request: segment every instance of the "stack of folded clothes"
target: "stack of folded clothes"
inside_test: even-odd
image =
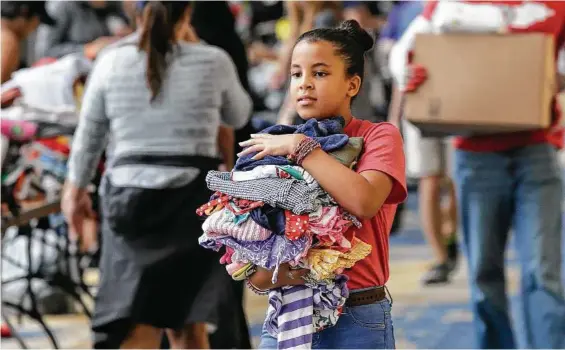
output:
[[[361,226],[359,220],[341,208],[305,169],[291,164],[287,158],[278,156],[268,156],[260,160],[253,160],[251,154],[238,158],[233,172],[209,172],[206,179],[208,188],[215,192],[210,201],[198,209],[198,214],[207,218],[203,225],[203,234],[199,240],[200,246],[218,251],[225,250],[221,260],[230,275],[237,280],[245,280],[257,266],[274,271],[274,284],[280,264],[287,263],[294,267],[310,269],[305,278],[305,285],[283,287],[269,291],[269,307],[267,313],[266,328],[271,335],[278,338],[278,348],[310,347],[313,333],[336,324],[349,292],[346,285],[347,277],[342,272],[370,254],[371,246],[355,237],[355,228]],[[345,166],[353,168],[363,148],[363,138],[350,138],[343,133],[344,119],[337,117],[319,121],[312,119],[299,126],[286,126],[278,125],[265,129],[261,133],[278,134],[300,133],[316,139],[324,151],[333,156]]]

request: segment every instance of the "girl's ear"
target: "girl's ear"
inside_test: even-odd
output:
[[[356,75],[349,79],[348,85],[349,84],[347,92],[347,97],[352,97],[356,96],[359,92],[361,85],[362,80],[361,79],[358,75]]]

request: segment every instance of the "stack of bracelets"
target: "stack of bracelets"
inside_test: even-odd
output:
[[[301,166],[304,159],[314,150],[321,147],[320,143],[314,139],[309,137],[305,137],[307,138],[302,139],[292,154],[287,157],[288,160],[300,166]]]

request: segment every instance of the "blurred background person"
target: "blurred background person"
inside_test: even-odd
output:
[[[285,95],[283,91],[271,88],[271,78],[278,68],[279,51],[288,28],[288,21],[285,16],[285,5],[283,1],[252,1],[248,2],[240,2],[240,10],[238,15],[239,33],[246,46],[249,65],[248,77],[251,89],[254,93],[254,115],[252,119],[252,125],[255,130],[261,130],[275,123],[280,106]]]
[[[284,15],[284,8],[285,6],[283,1],[251,1],[247,3],[249,10],[249,20],[247,38],[247,47],[249,60],[252,65],[258,64],[264,61],[276,61],[278,58],[277,46],[281,44],[277,34],[277,25],[281,23]]]
[[[450,177],[453,154],[453,149],[450,142],[452,138],[428,137],[423,135],[417,127],[403,120],[402,125],[406,152],[407,170],[408,176],[414,179],[418,179],[418,193],[420,221],[424,235],[432,251],[434,261],[428,270],[422,277],[422,284],[429,285],[447,283],[455,269],[459,258],[459,253],[457,239],[457,204],[454,184]],[[445,191],[447,199],[445,205],[441,202]]]
[[[112,1],[54,1],[47,4],[49,13],[57,23],[53,26],[41,26],[38,31],[35,45],[35,54],[37,58],[48,57],[58,58],[73,53],[83,53],[88,59],[94,59],[101,49],[131,33],[131,29],[127,24],[127,18],[123,12],[121,3]]]
[[[455,176],[459,213],[461,219],[464,247],[468,261],[471,300],[477,344],[481,348],[516,348],[516,342],[510,317],[505,274],[505,255],[510,229],[513,229],[521,272],[520,287],[521,297],[519,308],[524,319],[523,326],[519,331],[526,344],[518,344],[525,348],[565,348],[565,301],[563,284],[561,279],[563,214],[563,175],[558,158],[558,150],[563,148],[564,136],[561,112],[554,101],[552,105],[553,124],[547,129],[470,137],[456,137],[455,142]],[[422,13],[411,24],[391,52],[390,65],[396,81],[405,93],[416,91],[419,85],[426,83],[425,67],[416,67],[408,63],[416,34],[454,32],[491,33],[504,32],[508,35],[531,33],[544,33],[555,38],[555,61],[565,39],[565,2],[539,1],[458,1],[454,2],[432,1],[427,3]]]
[[[217,263],[217,255],[199,247],[197,239],[201,231],[201,222],[195,214],[196,207],[208,200],[209,192],[203,184],[206,172],[218,168],[217,132],[221,119],[232,127],[239,128],[247,122],[252,102],[239,82],[235,68],[228,55],[217,48],[187,41],[190,32],[191,2],[169,1],[149,1],[144,9],[139,45],[125,45],[105,53],[96,64],[87,84],[79,124],[72,146],[68,178],[61,204],[72,234],[80,235],[83,220],[93,215],[88,195],[85,188],[108,138],[112,139],[111,159],[101,187],[103,247],[101,261],[101,276],[92,323],[97,348],[117,347],[126,348],[158,348],[164,328],[172,348],[209,348],[205,323],[216,323],[217,301],[230,286],[226,284],[202,293],[200,289],[211,286],[209,273]]]
[[[429,285],[449,282],[450,275],[456,267],[459,255],[457,241],[457,211],[454,185],[449,176],[450,171],[451,147],[447,138],[440,138],[424,137],[416,127],[407,122],[400,122],[402,111],[400,104],[401,97],[398,91],[393,90],[391,98],[389,121],[400,127],[403,131],[406,152],[408,177],[418,180],[418,191],[420,220],[425,237],[432,250],[434,261],[432,265],[422,278],[422,284]],[[386,24],[380,34],[378,49],[384,62],[388,62],[390,51],[402,36],[410,24],[422,11],[425,3],[421,1],[397,1],[389,14]],[[447,203],[444,209],[442,206],[442,187],[447,190]],[[385,75],[390,77],[389,69],[384,69]],[[392,90],[392,81],[388,80],[388,85]]]
[[[53,26],[55,23],[54,19],[46,12],[46,1],[3,1],[0,8],[1,16],[1,78],[3,83],[9,80],[13,72],[25,66],[20,49],[23,42],[27,39],[30,34],[36,30],[41,22],[47,26]]]
[[[393,86],[393,80],[388,67],[388,63],[390,51],[394,44],[402,35],[409,24],[415,17],[421,13],[423,6],[423,1],[416,0],[414,1],[394,1],[390,9],[387,14],[386,20],[382,27],[374,49],[377,58],[385,102],[383,107],[386,110],[387,120],[403,130],[399,124],[399,114],[401,110],[400,96]],[[397,210],[391,234],[397,233],[399,231],[406,203],[400,203]],[[416,181],[408,174],[407,178],[408,186],[413,188]]]
[[[208,308],[210,303],[217,303],[217,311],[211,318],[216,319],[217,326],[205,327],[210,335],[210,347],[215,348],[251,348],[249,331],[243,307],[243,283],[232,280],[225,272],[224,266],[218,263],[209,273],[215,275],[209,279],[210,284],[201,289],[201,294],[197,298],[204,300],[204,307]],[[191,26],[186,30],[187,41],[214,45],[226,50],[233,60],[237,60],[236,67],[240,81],[248,92],[249,85],[247,81],[247,60],[244,46],[240,38],[235,31],[235,20],[227,2],[221,1],[212,2],[194,2],[191,19]],[[249,120],[246,125],[235,132],[233,128],[227,125],[219,125],[217,140],[219,152],[223,163],[220,167],[228,172],[233,166],[238,148],[236,135],[243,134],[241,141],[248,139],[251,132]],[[122,6],[128,18],[130,25],[135,31],[131,34],[111,44],[102,50],[97,59],[117,48],[127,45],[135,45],[139,40],[142,26],[143,12],[149,1],[125,1]],[[233,293],[226,292],[222,297],[211,302],[209,288],[222,288],[229,284],[233,285]],[[170,348],[168,338],[164,335],[161,348]],[[200,312],[197,307],[191,310],[192,315]],[[221,35],[217,35],[213,28],[220,29]],[[197,32],[204,36],[208,40],[203,41]]]
[[[227,1],[198,1],[193,4],[194,8],[191,18],[191,24],[197,37],[205,43],[223,49],[230,57],[235,65],[239,80],[242,86],[251,97],[255,105],[257,99],[250,87],[248,76],[249,64],[245,45],[236,30],[236,23],[234,15]],[[251,341],[247,321],[243,307],[244,297],[244,282],[231,279],[226,273],[223,265],[218,264],[217,273],[228,278],[233,289],[233,296],[219,301],[218,327],[210,336],[210,347],[220,349],[234,348],[241,349],[251,349]],[[218,135],[218,142],[225,150],[224,159],[229,158],[225,163],[228,172],[232,169],[235,163],[236,154],[242,151],[239,143],[247,140],[254,131],[251,122],[251,110],[244,126],[235,130],[225,125],[221,126]],[[231,150],[231,158],[226,154]]]
[[[386,19],[386,21],[380,32],[377,47],[381,55],[382,71],[390,84],[392,78],[388,66],[388,60],[390,52],[393,46],[401,37],[409,25],[422,11],[425,2],[420,0],[416,0],[412,1],[395,1]]]
[[[236,22],[233,14],[227,1],[198,1],[194,3],[194,11],[191,20],[191,24],[194,29],[196,36],[207,44],[219,47],[227,53],[235,64],[239,79],[243,87],[251,97],[254,105],[258,103],[258,98],[251,88],[248,77],[249,65],[246,48],[244,43],[237,32],[235,26]],[[254,132],[251,122],[251,112],[244,127],[237,130],[231,136],[229,130],[222,130],[221,138],[227,141],[228,138],[235,141],[233,151],[233,158],[228,167],[230,171],[234,163],[236,156],[242,149],[238,143],[248,139],[250,134]]]
[[[377,51],[373,48],[365,54],[365,61],[364,80],[360,91],[352,105],[352,113],[360,118],[374,122],[385,121],[387,115],[385,105],[385,97],[382,77],[380,71],[380,65],[378,61]],[[377,37],[381,27],[384,22],[383,16],[375,13],[375,10],[368,1],[345,1],[342,3],[343,9],[343,19],[346,20],[352,19],[358,21],[363,29],[367,31],[373,38]]]
[[[359,24],[369,32],[379,32],[384,24],[386,23],[386,9],[381,8],[382,2],[364,1],[343,1],[343,15],[344,19],[352,19],[358,21]]]
[[[393,95],[393,80],[389,68],[389,58],[390,52],[395,43],[399,40],[409,25],[422,11],[425,2],[422,0],[416,0],[412,1],[395,1],[390,10],[380,33],[375,50],[379,58],[380,70],[382,74],[387,102],[387,111],[389,109],[394,96],[394,101],[400,100],[398,94]],[[399,103],[395,103],[394,109],[398,108]],[[391,122],[397,122],[396,119]]]

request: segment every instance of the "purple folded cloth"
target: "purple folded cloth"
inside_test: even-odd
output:
[[[272,235],[267,239],[263,241],[248,242],[240,241],[230,236],[209,237],[206,233],[199,238],[199,244],[205,248],[219,251],[222,246],[228,246],[234,249],[234,253],[232,257],[232,261],[244,261],[251,262],[256,265],[270,270],[274,269],[273,278],[272,282],[276,283],[279,265],[288,262],[295,266],[301,258],[305,256],[311,245],[312,241],[311,237],[306,235],[294,241],[289,240],[284,236]]]

